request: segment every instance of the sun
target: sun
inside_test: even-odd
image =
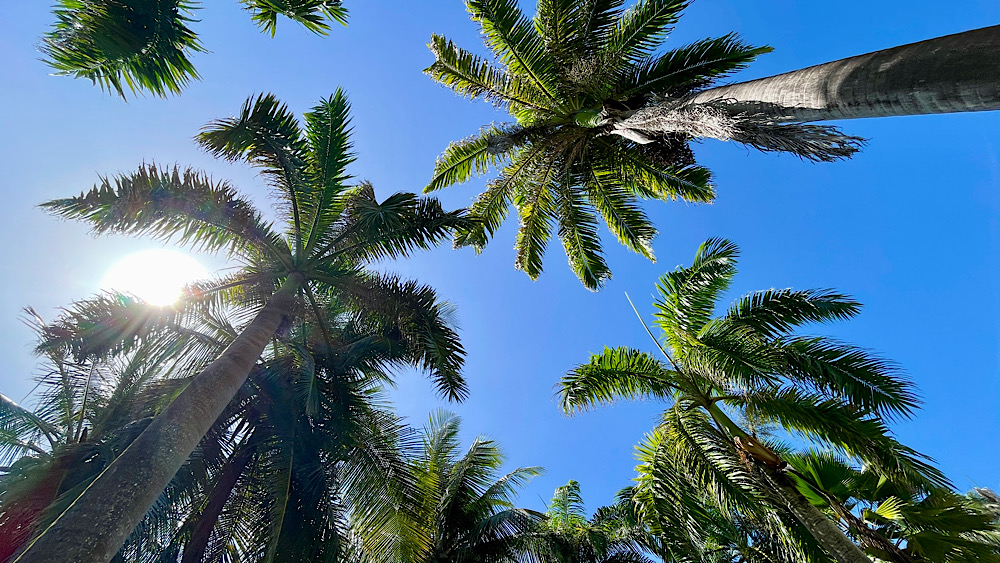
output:
[[[174,303],[180,296],[182,288],[188,283],[208,277],[208,270],[192,257],[177,251],[162,249],[152,249],[125,256],[111,267],[100,285],[104,289],[130,293],[153,305],[168,305]]]

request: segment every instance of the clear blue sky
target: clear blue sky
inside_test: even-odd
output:
[[[660,229],[655,265],[606,243],[615,277],[601,293],[587,292],[570,273],[557,243],[549,249],[545,275],[536,283],[513,269],[513,223],[502,229],[483,255],[441,248],[391,268],[432,285],[458,306],[472,398],[452,407],[464,417],[467,438],[481,432],[501,441],[512,465],[540,465],[548,469],[521,498],[525,506],[539,508],[555,487],[577,478],[591,509],[607,501],[633,477],[632,446],[654,425],[660,406],[654,403],[624,404],[567,419],[553,400],[553,385],[565,371],[607,345],[650,346],[623,295],[627,291],[648,317],[656,277],[690,260],[698,244],[712,235],[733,238],[743,249],[743,258],[732,296],[767,287],[831,287],[853,295],[866,304],[863,314],[852,322],[815,329],[874,350],[898,362],[917,383],[926,403],[916,419],[895,426],[902,441],[934,457],[961,490],[974,484],[999,488],[998,343],[1000,220],[1000,113],[879,119],[843,123],[844,129],[871,141],[853,161],[820,165],[709,141],[696,147],[699,160],[715,172],[720,197],[713,206],[653,203],[647,209]],[[0,301],[3,366],[0,391],[18,401],[29,391],[34,370],[30,333],[19,321],[19,309],[30,304],[51,319],[59,306],[95,293],[106,270],[123,254],[161,244],[120,238],[91,239],[82,225],[58,221],[35,209],[36,203],[89,189],[100,175],[132,170],[142,161],[195,166],[234,183],[264,207],[268,190],[252,171],[213,160],[190,141],[205,122],[234,113],[249,94],[270,90],[300,113],[341,85],[352,97],[357,161],[352,173],[374,183],[380,195],[421,189],[429,178],[436,155],[447,145],[504,116],[458,97],[420,73],[433,60],[425,45],[431,33],[442,33],[470,49],[482,44],[460,1],[408,2],[349,0],[351,26],[317,38],[282,20],[275,40],[258,33],[235,1],[211,0],[199,13],[198,31],[211,53],[194,57],[203,78],[178,99],[141,98],[126,104],[83,81],[48,76],[35,47],[52,20],[47,2],[5,2],[0,5],[0,54],[4,71],[0,123],[0,226],[6,259]],[[750,42],[776,48],[737,78],[750,79],[908,42],[995,24],[1000,20],[1000,5],[991,0],[965,0],[943,5],[920,0],[840,3],[736,0],[698,0],[688,9],[670,44],[737,31]],[[430,410],[442,405],[419,375],[403,374],[394,397],[401,412],[420,425]],[[467,205],[485,179],[439,193],[449,208]]]

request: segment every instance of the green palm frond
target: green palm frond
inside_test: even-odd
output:
[[[585,195],[563,183],[558,188],[557,207],[555,211],[558,227],[557,232],[569,261],[570,267],[587,288],[596,291],[612,276],[602,254],[598,230],[597,216],[588,208]]]
[[[310,252],[323,234],[329,231],[331,227],[339,218],[342,208],[336,204],[340,195],[347,189],[345,184],[350,178],[346,171],[347,166],[355,160],[350,139],[349,117],[350,105],[343,91],[339,89],[331,96],[323,100],[304,116],[306,124],[305,135],[310,149],[311,177],[310,184],[314,186],[312,197],[300,201],[303,215],[309,222],[305,252]]]
[[[660,46],[679,19],[681,12],[688,6],[689,0],[640,0],[636,5],[623,13],[616,25],[609,34],[603,55],[612,61],[616,66],[627,63],[636,63],[649,56]]]
[[[444,37],[434,34],[428,46],[435,56],[435,62],[423,71],[436,81],[451,88],[461,95],[473,99],[481,98],[502,109],[517,111],[524,109],[544,109],[546,101],[536,87],[530,83],[510,76],[502,69],[496,67],[486,60],[458,47]]]
[[[140,167],[138,171],[113,178],[103,178],[100,184],[78,197],[54,200],[41,204],[42,208],[63,217],[87,221],[97,235],[109,232],[150,236],[162,240],[176,240],[181,244],[209,251],[224,249],[234,256],[246,256],[258,253],[279,254],[280,240],[250,203],[238,196],[234,189],[224,182],[214,182],[207,176],[191,170],[164,169],[151,164]]]
[[[44,37],[42,48],[47,63],[55,69],[57,74],[89,79],[103,90],[113,91],[123,98],[127,99],[126,88],[133,94],[144,90],[161,97],[179,93],[190,81],[200,78],[189,57],[192,53],[205,51],[188,25],[197,3],[184,0],[58,0],[54,12],[57,22]]]
[[[552,226],[557,218],[551,185],[556,165],[553,160],[546,163],[539,163],[541,168],[535,182],[525,190],[515,192],[513,201],[520,217],[520,224],[515,244],[516,255],[515,267],[525,272],[532,279],[536,279],[542,272],[542,258],[551,235]]]
[[[633,400],[649,397],[665,400],[673,397],[676,387],[673,379],[676,375],[658,360],[638,350],[623,348],[605,348],[603,352],[592,356],[589,363],[578,366],[563,377],[558,387],[561,408],[568,413],[591,408],[603,404],[610,404],[618,399]]]
[[[719,296],[728,289],[735,274],[739,252],[737,246],[729,240],[713,238],[700,245],[691,268],[679,268],[662,276],[656,286],[660,296],[655,303],[657,323],[673,347],[680,349],[709,322]]]
[[[425,194],[458,183],[465,182],[474,175],[482,174],[499,163],[513,146],[507,148],[508,141],[518,132],[517,128],[502,126],[490,126],[478,134],[461,141],[450,144],[443,154],[437,160],[431,182],[424,189]]]
[[[674,97],[678,97],[744,68],[759,56],[772,51],[770,47],[754,47],[744,42],[735,34],[731,33],[721,37],[703,40],[669,51],[662,55],[649,57],[631,67],[623,74],[621,88],[624,97],[667,93]]]
[[[788,365],[788,377],[812,385],[819,391],[842,399],[869,411],[890,419],[894,417],[910,417],[920,402],[912,383],[901,377],[895,365],[873,355],[869,351],[827,339],[815,337],[793,337],[781,341],[781,352]]]
[[[310,198],[313,187],[308,185],[305,176],[308,148],[298,121],[290,110],[272,94],[260,94],[254,98],[249,96],[237,116],[213,121],[206,125],[196,137],[197,142],[207,151],[217,157],[232,161],[243,161],[262,170],[262,174],[283,196],[287,217],[294,234],[302,233],[303,222],[300,210],[301,200]]]
[[[595,154],[601,169],[612,175],[621,186],[635,195],[646,199],[671,200],[680,199],[691,202],[711,203],[715,197],[715,191],[711,184],[711,173],[705,168],[695,165],[684,164],[680,165],[656,166],[634,146],[628,146],[625,142],[596,139],[595,144]]]
[[[504,63],[511,74],[523,78],[547,98],[549,103],[555,103],[554,88],[554,70],[553,65],[545,49],[544,42],[531,22],[520,11],[515,0],[466,0],[466,6],[473,20],[481,24],[487,44],[498,58]]]
[[[345,194],[342,217],[343,227],[330,234],[328,248],[332,245],[332,256],[342,256],[364,261],[374,261],[390,258],[406,257],[417,250],[429,249],[450,237],[454,231],[471,226],[465,210],[445,211],[438,200],[433,198],[420,198],[410,193],[396,193],[378,203],[373,188],[369,183],[363,183]],[[321,260],[328,256],[321,250],[316,259]]]
[[[592,164],[588,171],[589,179],[586,183],[588,200],[601,215],[609,228],[622,244],[634,252],[641,254],[651,261],[655,261],[652,248],[652,242],[658,232],[641,208],[636,203],[635,197],[618,181],[618,177],[606,170],[594,168]]]
[[[342,25],[346,25],[348,12],[340,0],[239,0],[252,15],[252,20],[265,32],[275,35],[278,15],[284,16],[300,24],[309,31],[318,34],[324,35],[331,29],[326,20],[337,22]]]
[[[821,289],[798,291],[790,289],[771,289],[747,294],[732,304],[724,318],[728,322],[747,327],[763,338],[772,339],[786,334],[793,329],[807,323],[819,323],[850,319],[860,311],[860,303],[847,296],[831,290]]]
[[[936,468],[931,465],[929,458],[897,442],[890,434],[882,420],[866,414],[858,407],[791,388],[783,388],[752,396],[731,399],[735,404],[742,404],[752,415],[780,425],[790,431],[835,447],[870,465],[887,479],[925,489],[950,488],[950,481]]]

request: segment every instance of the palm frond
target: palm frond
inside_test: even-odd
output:
[[[603,404],[610,404],[618,399],[633,400],[649,397],[665,400],[672,397],[676,387],[672,379],[675,375],[658,360],[640,351],[626,348],[605,348],[603,352],[592,356],[589,363],[578,366],[562,378],[557,391],[563,411],[568,413],[591,408]]]
[[[715,192],[710,182],[711,174],[707,169],[693,164],[658,166],[634,147],[626,145],[624,141],[611,141],[604,139],[596,139],[595,143],[598,149],[597,154],[600,169],[609,171],[623,188],[640,197],[667,201],[679,198],[691,202],[711,203],[715,197]]]
[[[570,187],[566,181],[557,185],[556,207],[554,211],[557,218],[558,234],[568,259],[570,267],[587,288],[593,291],[599,290],[611,276],[610,270],[603,256],[596,215],[586,205],[585,194]]]
[[[105,178],[91,190],[77,197],[53,200],[40,205],[43,209],[65,218],[81,219],[89,223],[96,234],[111,233],[146,235],[162,240],[174,239],[193,248],[211,251],[226,249],[231,255],[244,256],[259,254],[280,255],[280,239],[249,202],[238,196],[234,189],[224,182],[213,182],[208,176],[189,169],[182,171],[176,166],[170,171],[151,164],[141,166],[138,171],[113,178]]]
[[[472,176],[484,174],[492,167],[496,167],[508,153],[516,147],[506,145],[517,129],[509,126],[489,126],[478,134],[458,142],[451,143],[436,161],[432,179],[424,189],[424,194],[469,180]]]
[[[894,364],[872,355],[869,351],[824,338],[792,337],[783,340],[779,346],[787,364],[789,378],[812,385],[820,392],[843,400],[886,418],[901,417],[910,417],[920,402],[911,382],[902,377]]]
[[[651,56],[630,67],[622,76],[621,97],[626,98],[638,95],[663,95],[677,98],[744,68],[759,56],[772,51],[770,47],[753,47],[741,41],[734,32],[721,37],[702,40],[668,51],[664,54]]]
[[[652,242],[658,232],[641,208],[635,204],[635,197],[621,186],[616,175],[610,174],[607,170],[595,169],[592,164],[589,168],[589,178],[586,183],[588,199],[601,215],[610,229],[622,244],[631,250],[655,262],[652,247]]]
[[[262,170],[262,174],[283,197],[287,215],[293,235],[300,239],[303,225],[300,210],[301,200],[309,200],[315,187],[309,185],[305,177],[308,159],[308,146],[298,122],[293,113],[271,93],[248,97],[237,116],[215,120],[203,127],[195,139],[203,148],[215,156],[231,161],[242,160]]]
[[[636,63],[648,56],[660,46],[688,4],[689,0],[642,0],[624,13],[609,34],[603,55],[617,64]]]
[[[331,29],[327,20],[336,22],[342,25],[346,25],[348,12],[340,0],[239,0],[252,15],[252,20],[265,32],[275,35],[278,15],[284,16],[300,24],[309,31],[317,34],[324,35]]]
[[[736,270],[736,263],[739,253],[738,247],[730,241],[712,237],[700,246],[690,267],[686,268],[680,267],[662,276],[656,286],[660,296],[655,303],[657,323],[663,330],[667,338],[676,349],[683,346],[708,323],[718,298],[730,285]]]
[[[536,109],[544,109],[544,96],[534,84],[509,75],[501,68],[497,68],[488,61],[455,45],[444,37],[434,34],[428,46],[435,57],[435,62],[423,71],[436,81],[449,87],[461,95],[473,99],[482,98],[499,108],[517,111],[525,108]]]
[[[472,19],[481,25],[487,44],[506,66],[509,73],[515,76],[522,77],[536,88],[552,103],[556,102],[553,85],[554,73],[553,65],[545,50],[544,43],[530,20],[526,18],[518,8],[516,0],[467,0],[466,5]]]
[[[146,91],[161,97],[179,93],[190,81],[200,78],[189,57],[192,53],[205,51],[188,25],[197,3],[185,0],[58,0],[54,11],[57,21],[50,32],[43,37],[42,51],[48,64],[55,69],[57,74],[89,79],[103,90],[113,91],[127,100],[126,88],[133,94]]]
[[[305,133],[309,148],[309,160],[311,164],[311,183],[314,187],[311,196],[300,201],[302,215],[309,221],[305,251],[310,252],[317,242],[339,218],[342,208],[336,204],[338,198],[348,187],[344,184],[351,178],[346,172],[347,166],[355,160],[350,139],[350,105],[343,91],[339,89],[328,98],[320,101],[312,110],[304,115],[306,123]]]

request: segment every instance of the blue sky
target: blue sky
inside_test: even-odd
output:
[[[879,119],[842,123],[844,130],[870,139],[864,151],[847,163],[815,164],[710,141],[696,146],[697,158],[715,172],[719,195],[714,205],[649,203],[647,210],[660,229],[654,265],[606,240],[614,278],[600,294],[586,291],[569,271],[558,243],[548,249],[545,274],[535,283],[513,268],[514,223],[504,227],[482,255],[443,247],[390,268],[434,286],[458,308],[472,397],[461,406],[444,404],[419,374],[402,373],[394,399],[400,412],[419,425],[433,408],[448,406],[463,415],[467,438],[482,432],[500,441],[512,465],[542,465],[548,470],[521,496],[524,505],[538,509],[556,486],[578,479],[591,509],[605,502],[634,475],[633,447],[662,410],[657,403],[624,404],[569,418],[558,412],[552,388],[563,373],[606,345],[649,348],[648,339],[623,296],[627,291],[648,319],[657,276],[691,259],[698,244],[713,235],[731,238],[743,248],[740,271],[730,297],[766,287],[837,288],[866,304],[857,320],[812,330],[863,346],[897,362],[919,386],[925,406],[915,419],[894,426],[902,441],[935,458],[961,490],[975,485],[997,487],[1000,379],[998,364],[1000,253],[1000,113]],[[281,20],[276,39],[258,33],[235,1],[211,1],[200,11],[197,29],[210,53],[194,57],[203,78],[177,99],[140,98],[125,104],[83,81],[48,76],[35,47],[52,20],[47,2],[6,2],[0,5],[0,52],[6,77],[0,91],[0,152],[5,171],[0,178],[0,226],[6,259],[0,301],[4,369],[0,374],[0,391],[18,401],[30,390],[35,372],[30,333],[19,321],[20,308],[31,305],[51,319],[59,306],[95,293],[107,269],[122,255],[162,244],[126,238],[91,238],[82,225],[55,220],[35,208],[39,202],[88,190],[100,175],[132,170],[142,161],[195,167],[232,182],[265,208],[268,189],[251,170],[212,159],[195,147],[190,138],[209,120],[233,114],[250,93],[272,91],[300,114],[341,85],[352,98],[357,159],[351,173],[373,182],[381,197],[396,191],[419,191],[429,179],[435,157],[448,144],[503,116],[486,104],[467,102],[420,73],[433,60],[425,45],[432,32],[444,34],[466,48],[483,51],[477,29],[458,0],[428,2],[350,1],[351,25],[317,38]],[[923,0],[825,3],[772,0],[765,9],[752,0],[697,0],[671,37],[671,46],[736,30],[749,42],[776,48],[736,78],[755,78],[891,46],[995,24],[1000,18],[1000,5],[988,0],[963,0],[944,7]],[[448,208],[466,206],[482,187],[485,178],[438,193]],[[205,263],[217,268],[223,260],[206,256]]]

